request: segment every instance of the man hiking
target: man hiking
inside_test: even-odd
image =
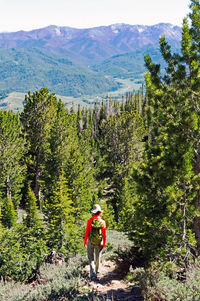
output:
[[[96,279],[97,281],[97,274],[99,273],[99,269],[101,253],[102,250],[105,245],[106,241],[106,224],[103,218],[102,217],[102,212],[100,205],[96,204],[95,204],[91,212],[92,212],[93,216],[87,221],[87,227],[86,225],[84,244],[86,248],[86,244],[87,246],[87,253],[90,266],[90,279],[95,281]]]

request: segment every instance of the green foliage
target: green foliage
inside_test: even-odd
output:
[[[21,117],[23,128],[27,138],[27,148],[28,148],[26,156],[29,174],[28,172],[28,180],[33,182],[32,185],[40,208],[41,196],[41,182],[43,174],[45,160],[49,151],[49,139],[52,125],[54,121],[56,116],[57,100],[54,94],[49,94],[49,90],[46,88],[42,88],[39,92],[37,91],[31,95],[30,91],[25,97],[24,110]]]
[[[129,230],[133,228],[132,227],[134,217],[135,205],[134,203],[137,198],[136,196],[136,192],[132,183],[132,181],[130,177],[124,177],[121,184],[118,197],[120,201],[118,203],[119,218],[118,223],[118,228],[122,230],[123,231],[131,231]]]
[[[76,125],[75,114],[70,114],[64,106],[60,100],[57,105],[56,116],[53,124],[52,125],[49,140],[50,151],[47,155],[47,159],[45,169],[45,183],[47,188],[51,191],[52,183],[59,175],[59,173],[62,168],[65,170],[67,167],[66,165],[69,159],[71,149],[74,144],[77,144],[77,132]]]
[[[91,151],[91,147],[87,140],[80,136],[75,142],[72,146],[66,166],[67,167],[65,173],[68,183],[70,191],[71,198],[75,207],[77,210],[77,218],[81,218],[81,215],[85,212],[89,211],[95,197],[96,191],[95,192],[96,186],[96,182],[94,176],[95,171],[94,167],[93,158]]]
[[[3,301],[32,301],[39,300],[43,301],[48,300],[57,300],[65,298],[69,300],[79,300],[82,287],[84,282],[82,281],[85,277],[84,266],[85,263],[82,257],[76,257],[69,260],[67,264],[63,264],[62,266],[58,266],[50,264],[43,264],[40,268],[40,277],[43,282],[42,284],[35,285],[26,283],[26,284],[14,281],[0,282],[0,299]]]
[[[74,210],[72,206],[72,202],[70,199],[66,182],[62,171],[57,181],[53,184],[52,194],[46,204],[45,209],[45,213],[46,219],[48,223],[48,243],[50,247],[59,250],[63,248],[67,248],[69,238],[73,227],[74,229],[74,218],[73,216]]]
[[[26,197],[26,202],[25,206],[27,214],[24,220],[25,225],[28,227],[37,227],[41,226],[41,218],[39,217],[37,205],[37,200],[34,193],[30,187],[29,185]]]
[[[112,79],[105,78],[102,74],[98,74],[81,65],[76,64],[72,61],[54,54],[51,54],[37,48],[25,49],[4,49],[0,48],[0,67],[1,71],[0,78],[0,89],[9,92],[15,91],[20,92],[33,91],[41,88],[45,86],[56,93],[62,95],[70,96],[91,95],[108,91],[116,90],[120,85]]]
[[[49,264],[44,263],[40,265],[39,271],[39,275],[41,283],[30,283],[26,282],[26,284],[10,280],[0,282],[0,299],[3,301],[17,301],[52,300],[66,298],[70,300],[87,300],[92,295],[88,293],[90,290],[85,288],[85,280],[87,276],[84,268],[88,261],[84,252],[84,256],[77,255],[76,257],[70,257],[68,261],[61,266],[57,265]],[[120,248],[127,248],[131,243],[123,233],[115,231],[108,231],[108,242],[103,252],[103,258],[111,258],[116,250]],[[33,265],[33,255],[31,255],[30,260]]]
[[[47,159],[45,179],[47,191],[47,193],[51,192],[52,181],[57,178],[61,169],[63,169],[64,175],[66,179],[69,190],[69,196],[73,203],[73,205],[76,209],[77,219],[82,219],[83,214],[89,210],[95,194],[96,183],[94,176],[95,171],[94,169],[92,149],[90,142],[91,137],[85,129],[82,135],[78,133],[77,123],[78,117],[75,113],[69,113],[61,102],[59,102],[58,106],[56,119],[51,131],[50,142],[50,152]]]
[[[106,224],[106,228],[109,229],[116,229],[118,225],[115,219],[115,213],[112,204],[111,200],[108,198],[109,199],[101,200],[101,207],[103,211],[103,219],[105,220]]]
[[[148,45],[134,51],[135,52],[130,52],[123,54],[114,56],[104,61],[100,64],[96,65],[92,67],[94,71],[102,72],[103,73],[114,77],[115,78],[125,78],[140,79],[142,83],[145,70],[144,61],[144,55],[147,53],[156,61],[160,63],[163,62],[162,56],[160,54],[158,45],[154,46],[150,45]],[[178,44],[173,48],[177,49]]]
[[[25,97],[24,110],[21,116],[21,120],[28,139],[31,145],[31,152],[36,152],[40,146],[40,144],[43,149],[47,147],[47,142],[49,137],[51,126],[55,117],[56,108],[57,100],[54,94],[49,94],[49,90],[47,88],[43,88],[39,91],[36,91],[31,95],[30,91]]]
[[[136,195],[132,237],[137,246],[141,248],[148,261],[161,259],[175,261],[181,264],[188,264],[191,252],[196,246],[195,236],[196,236],[198,252],[200,247],[199,224],[199,217],[195,216],[199,210],[199,146],[199,113],[198,109],[199,103],[199,72],[200,68],[199,57],[199,41],[194,31],[198,29],[200,19],[194,24],[194,8],[192,4],[191,27],[184,18],[183,25],[181,54],[172,54],[169,46],[164,37],[160,37],[160,45],[161,53],[167,66],[165,75],[160,74],[160,64],[154,64],[149,56],[145,57],[146,66],[149,72],[146,76],[146,86],[148,101],[148,108],[151,113],[148,123],[151,135],[146,143],[143,162],[134,172],[133,179],[136,184]]]
[[[199,186],[200,164],[199,97],[200,93],[199,30],[199,1],[191,1],[190,21],[184,19],[182,33],[181,52],[173,54],[164,37],[160,37],[160,49],[162,58],[155,65],[149,54],[144,58],[147,68],[145,94],[144,87],[140,93],[127,93],[120,104],[108,98],[88,110],[79,106],[76,113],[73,107],[70,112],[65,107],[46,87],[25,96],[24,109],[20,117],[9,112],[0,112],[0,196],[2,200],[1,219],[5,231],[0,230],[0,275],[23,281],[37,271],[49,250],[55,249],[65,255],[66,259],[80,251],[83,252],[83,240],[85,224],[93,204],[100,201],[107,225],[111,228],[118,227],[123,231],[127,231],[134,244],[135,257],[130,253],[118,252],[130,266],[131,259],[137,258],[141,264],[166,261],[165,270],[172,271],[175,266],[186,267],[196,254],[196,248],[200,254],[200,197]],[[62,284],[52,281],[52,286],[45,288],[49,293],[39,292],[35,298],[42,299],[77,296],[77,290],[70,285],[64,290],[65,280]],[[112,58],[120,61],[115,70],[117,75],[120,63],[124,62],[124,78],[128,73],[141,72],[129,68],[126,56]],[[16,224],[16,210],[20,201],[27,214],[22,224]],[[49,74],[57,76],[54,80],[54,86],[64,85],[69,73],[59,83],[59,75],[63,74],[50,67]],[[78,84],[84,86],[85,77],[80,74],[74,77],[73,83],[69,82],[71,89]],[[28,63],[26,53],[21,53],[18,64],[12,60],[13,70],[23,62]],[[53,56],[44,56],[44,53],[36,53],[50,65],[57,62]],[[61,63],[71,72],[74,66],[72,62],[63,59]],[[10,61],[10,52],[16,53],[8,50],[7,57]],[[163,61],[165,70],[158,64]],[[139,57],[130,55],[133,61]],[[9,60],[7,72],[11,72]],[[42,222],[41,215],[44,215],[44,226]],[[167,298],[164,291],[160,296]],[[35,76],[30,72],[34,83]],[[119,243],[124,243],[119,236]],[[109,242],[108,249],[113,249]],[[25,169],[28,173],[24,179]]]
[[[46,245],[44,240],[45,234],[44,229],[37,230],[33,227],[34,228],[27,228],[23,225],[19,225],[13,229],[9,230],[9,229],[5,230],[1,233],[0,242],[1,253],[0,256],[0,274],[3,279],[7,279],[10,278],[16,280],[23,281],[27,279],[36,269],[44,259],[47,253]]]
[[[145,300],[156,300],[154,299],[163,300],[171,300],[169,301],[182,300],[195,301],[199,300],[199,292],[200,294],[199,286],[200,282],[199,265],[198,261],[192,265],[185,271],[177,271],[170,274],[163,271],[159,271],[157,268],[146,270],[142,268],[138,268],[133,271],[129,273],[129,281],[136,283],[140,286]],[[183,280],[180,278],[183,277]]]
[[[2,215],[1,219],[3,226],[10,228],[14,226],[16,222],[17,218],[17,214],[14,207],[11,197],[8,197],[3,200],[2,208],[2,212],[1,210]]]
[[[21,197],[21,191],[23,184],[25,169],[23,162],[23,158],[25,151],[25,141],[22,135],[20,120],[18,115],[11,113],[13,112],[0,111],[0,180],[0,195],[3,199],[9,196],[13,199],[13,202],[16,208],[18,208]]]
[[[43,88],[41,90],[25,96],[24,110],[20,116],[24,135],[26,139],[26,145],[22,144],[25,151],[22,159],[27,163],[27,176],[24,182],[24,198],[20,204],[26,209],[26,215],[22,224],[2,237],[2,244],[7,242],[7,236],[10,236],[10,243],[13,250],[8,257],[11,261],[11,265],[3,258],[2,275],[6,275],[6,268],[11,278],[23,280],[28,278],[38,267],[43,258],[47,248],[59,250],[67,257],[80,251],[83,252],[83,239],[86,220],[93,204],[102,197],[102,207],[104,211],[104,216],[109,227],[116,227],[116,218],[123,220],[121,228],[125,226],[131,214],[125,215],[126,208],[131,207],[133,203],[131,196],[132,187],[129,182],[132,168],[140,162],[143,146],[142,138],[145,132],[143,121],[144,95],[136,95],[128,94],[123,106],[108,99],[105,104],[103,100],[100,106],[95,105],[94,109],[88,110],[79,108],[76,114],[73,109],[69,113],[61,101],[57,101],[55,94],[49,94],[49,89]],[[21,268],[24,272],[24,276],[20,275],[18,265],[15,259],[11,260],[14,252],[19,253]],[[7,220],[7,214],[4,209],[2,219]],[[45,223],[43,226],[40,218],[44,213]],[[33,256],[28,264],[26,256]],[[21,235],[24,226],[24,241]],[[30,254],[32,248],[33,254]],[[13,226],[5,224],[9,227]]]
[[[117,114],[113,118],[112,116],[106,121],[104,120],[101,124],[101,138],[100,142],[101,152],[104,157],[106,164],[104,168],[107,170],[107,176],[109,176],[114,194],[113,202],[115,210],[116,217],[118,218],[121,210],[123,208],[126,210],[124,206],[125,205],[124,200],[122,196],[123,184],[125,180],[125,177],[129,178],[132,169],[134,165],[136,166],[140,162],[143,149],[143,144],[142,139],[145,133],[142,118],[137,113],[133,112],[129,112],[125,111]],[[127,191],[127,195],[131,192]]]

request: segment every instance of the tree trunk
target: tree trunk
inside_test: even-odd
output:
[[[38,202],[38,206],[40,210],[41,204],[41,192],[40,177],[42,172],[40,166],[40,155],[41,153],[39,148],[37,155],[36,169],[35,180],[35,194]]]
[[[6,184],[6,193],[7,197],[11,197],[11,188],[10,177],[11,176],[7,175]]]
[[[200,254],[200,217],[198,216],[197,215],[194,219],[194,227],[195,235],[197,243],[197,250],[199,256]],[[200,146],[199,144],[199,149],[197,157],[196,166],[196,174],[199,174],[200,172]],[[197,199],[195,205],[195,209],[199,211],[200,213],[200,188],[197,192]],[[199,184],[200,186],[200,181]]]

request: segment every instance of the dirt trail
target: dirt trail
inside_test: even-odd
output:
[[[121,300],[128,301],[142,301],[144,300],[140,293],[140,291],[139,287],[133,285],[125,281],[121,278],[119,273],[117,273],[116,268],[116,267],[113,261],[105,261],[107,260],[103,261],[101,265],[100,276],[98,277],[98,281],[94,282],[89,280],[87,285],[89,289],[97,293],[99,298],[102,300],[123,301]],[[86,270],[88,274],[88,278],[89,276],[89,266],[86,266]]]

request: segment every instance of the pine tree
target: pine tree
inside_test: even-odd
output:
[[[70,152],[73,145],[76,144],[77,138],[77,131],[76,116],[74,112],[70,114],[61,101],[59,101],[57,106],[56,117],[52,126],[49,138],[49,151],[46,162],[45,167],[45,172],[44,177],[46,189],[46,196],[51,193],[52,184],[58,177],[61,169],[66,170],[67,168],[67,162],[70,156]]]
[[[12,200],[10,196],[8,196],[3,200],[2,209],[2,222],[3,226],[10,228],[14,226],[16,223],[17,218],[17,214],[14,207]]]
[[[41,218],[39,217],[37,205],[37,201],[36,197],[34,193],[30,187],[29,185],[26,196],[26,202],[25,206],[27,214],[26,218],[25,218],[24,222],[27,227],[37,227],[41,226]]]
[[[167,260],[188,260],[188,255],[195,246],[194,231],[196,236],[198,253],[200,253],[200,220],[198,216],[200,208],[198,181],[200,170],[199,166],[200,158],[199,146],[200,136],[199,125],[200,77],[199,34],[200,20],[199,1],[191,1],[191,27],[187,19],[183,19],[181,50],[179,54],[172,54],[171,49],[164,37],[160,37],[160,49],[167,66],[165,75],[160,74],[160,65],[152,63],[151,58],[147,55],[145,59],[148,72],[146,76],[146,87],[149,110],[151,114],[149,121],[151,132],[151,139],[147,140],[144,156],[144,164],[134,173],[137,184],[138,199],[135,206],[136,210],[134,220],[134,234],[133,238],[136,244],[141,247],[145,255],[151,260],[157,256],[161,256]]]
[[[78,107],[77,118],[77,125],[79,133],[81,133],[83,129],[83,118],[80,105],[79,103]]]
[[[45,212],[46,219],[48,224],[48,237],[49,235],[48,243],[50,247],[53,247],[59,250],[63,247],[67,247],[68,240],[70,240],[70,235],[74,226],[74,219],[73,215],[74,213],[74,209],[72,206],[72,201],[69,197],[68,187],[65,179],[63,171],[62,171],[58,179],[54,183],[51,196],[48,201],[46,205]]]
[[[63,170],[65,178],[66,178],[69,190],[69,194],[74,206],[77,210],[77,219],[78,217],[78,212],[82,213],[88,210],[91,206],[95,192],[95,186],[93,162],[93,156],[91,152],[91,129],[84,129],[80,134],[79,130],[79,126],[77,122],[77,115],[74,113],[69,113],[61,102],[59,101],[56,119],[51,131],[50,140],[50,151],[48,156],[47,165],[45,176],[45,180],[48,192],[51,192],[52,181],[58,178],[61,169]]]
[[[117,205],[118,215],[118,225],[119,229],[123,230],[128,232],[132,227],[132,223],[134,215],[135,209],[135,200],[137,200],[136,191],[135,193],[134,185],[132,182],[131,176],[130,176],[132,169],[130,169],[130,174],[125,176],[122,180],[118,193],[117,197],[118,197]]]
[[[39,92],[37,91],[31,95],[30,91],[25,97],[24,111],[21,116],[21,118],[26,135],[28,143],[28,153],[27,155],[29,159],[27,160],[29,177],[32,182],[32,186],[34,190],[40,208],[41,194],[41,183],[43,175],[44,168],[44,164],[47,155],[49,151],[49,137],[51,129],[55,119],[57,106],[57,100],[55,94],[49,94],[48,88],[42,88]]]
[[[25,150],[24,147],[25,141],[22,135],[21,129],[21,125],[19,120],[19,116],[11,112],[4,111],[0,111],[0,196],[3,198],[11,197],[16,208],[18,207],[21,196],[21,191],[23,184],[24,177],[25,171],[25,167],[23,162],[23,158]]]
[[[106,122],[102,123],[101,128],[102,134],[100,142],[101,151],[101,155],[105,157],[106,166],[103,167],[107,170],[105,174],[106,177],[109,177],[111,186],[113,191],[113,204],[115,211],[116,219],[118,219],[119,210],[123,206],[119,197],[120,193],[121,195],[122,184],[124,177],[129,177],[132,169],[134,165],[138,165],[140,161],[142,153],[143,148],[143,144],[142,140],[145,134],[142,118],[137,114],[133,112],[129,113],[125,111],[110,117]]]
[[[70,195],[74,206],[77,210],[77,218],[79,219],[83,214],[83,213],[88,211],[91,207],[95,195],[96,183],[94,176],[95,171],[94,168],[93,157],[91,154],[91,147],[88,141],[84,140],[83,137],[79,137],[72,146],[70,150],[69,157],[66,163],[65,175],[69,186]]]

